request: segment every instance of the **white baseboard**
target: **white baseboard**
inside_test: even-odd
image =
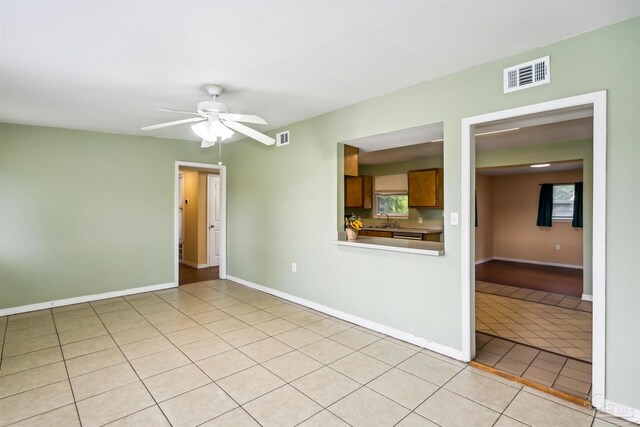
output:
[[[39,310],[88,302],[129,295],[166,289],[176,287],[174,282],[140,287],[126,289],[118,291],[113,291],[99,294],[87,295],[39,303],[8,308],[0,309],[0,316],[4,316]]]
[[[584,301],[593,301],[593,295],[583,293],[581,299]]]
[[[640,424],[640,410],[605,399],[604,406],[597,408],[599,410],[603,412],[616,417],[633,423]],[[620,420],[615,420],[616,425],[619,425]],[[606,417],[602,418],[606,421]]]
[[[495,256],[491,259],[496,260],[514,262],[540,265],[560,267],[570,268],[577,269],[583,269],[583,266],[579,265],[567,264],[548,262],[533,260],[519,259],[504,257]]]
[[[484,263],[485,263],[494,259],[493,257],[489,257],[487,258],[479,259],[475,261],[475,264],[478,265]]]
[[[180,263],[184,264],[190,267],[198,269],[207,268],[210,266],[207,264],[197,264],[189,261],[183,260],[181,260]]]
[[[389,326],[380,324],[375,322],[316,303],[284,292],[260,285],[231,275],[227,275],[227,280],[233,281],[251,288],[279,297],[295,303],[358,325],[372,330],[427,349],[464,362],[462,351],[418,337],[406,332],[398,330]]]

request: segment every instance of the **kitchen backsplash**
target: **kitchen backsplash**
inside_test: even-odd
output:
[[[439,209],[409,209],[409,219],[401,219],[391,218],[391,221],[397,221],[399,228],[425,228],[442,230],[444,221],[443,216],[443,210]],[[386,217],[378,218],[373,216],[374,209],[347,209],[345,213],[347,215],[353,213],[362,218],[364,227],[371,226],[381,225],[386,222]],[[422,217],[422,223],[417,222],[419,217]]]

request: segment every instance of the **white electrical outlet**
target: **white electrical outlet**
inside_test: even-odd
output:
[[[421,217],[418,218],[418,223],[421,224],[422,224],[423,220],[423,218]]]
[[[556,250],[560,250],[560,244],[556,244],[555,247]]]
[[[291,271],[293,272],[297,272],[297,264],[294,262],[292,262],[291,265]]]
[[[459,217],[457,212],[451,212],[450,215],[450,224],[455,226],[459,225]]]

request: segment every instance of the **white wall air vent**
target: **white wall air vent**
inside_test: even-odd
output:
[[[290,141],[289,136],[289,132],[288,130],[283,132],[276,134],[276,147],[285,146],[283,145],[288,145]]]
[[[512,92],[548,83],[550,82],[550,63],[549,56],[541,58],[504,69],[503,73],[504,85],[504,93]]]

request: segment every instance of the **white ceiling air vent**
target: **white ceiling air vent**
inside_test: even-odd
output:
[[[283,132],[276,134],[276,147],[285,146],[283,145],[288,145],[290,141],[289,136],[289,132],[288,130]]]
[[[507,93],[545,84],[550,82],[550,67],[549,56],[541,58],[504,69],[503,73],[504,83],[504,93]]]

